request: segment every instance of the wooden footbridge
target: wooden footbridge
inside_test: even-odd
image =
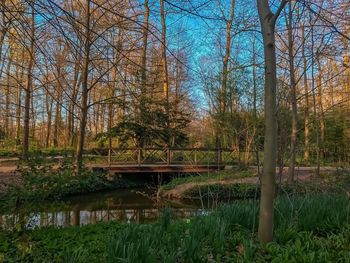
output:
[[[123,148],[103,149],[98,148],[93,149],[93,153],[85,156],[90,168],[96,170],[104,170],[116,173],[202,173],[207,172],[210,170],[218,170],[222,169],[227,165],[233,165],[237,159],[237,153],[230,149],[218,149],[196,148]]]

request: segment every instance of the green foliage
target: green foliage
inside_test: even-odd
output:
[[[184,193],[182,197],[187,198],[195,199],[202,198],[206,200],[214,198],[219,201],[225,201],[235,199],[255,198],[255,196],[259,196],[260,192],[260,187],[253,184],[236,183],[238,184],[229,184],[227,185],[221,184],[205,185],[194,188],[191,190]]]
[[[89,256],[86,250],[81,247],[79,249],[73,250],[69,248],[67,248],[67,250],[63,252],[63,262],[68,263],[84,263],[88,261]]]
[[[136,141],[136,146],[140,147],[147,146],[158,146],[169,145],[170,140],[173,140],[178,147],[187,143],[188,138],[184,130],[188,125],[190,121],[190,115],[176,109],[175,105],[164,102],[156,102],[149,98],[144,97],[142,103],[136,107],[141,107],[136,110],[137,114],[131,115],[127,115],[114,127],[107,133],[99,134],[96,139],[100,142],[110,137],[117,137],[124,142]]]
[[[168,183],[161,186],[161,190],[169,190],[174,188],[179,185],[189,183],[199,183],[213,181],[225,180],[236,179],[255,176],[256,175],[252,172],[247,170],[226,170],[228,171],[223,171],[213,172],[206,174],[195,174],[192,176],[187,175],[184,177],[178,177],[173,179]]]
[[[122,230],[116,234],[112,235],[108,241],[107,250],[107,262],[118,262],[139,263],[143,263],[156,262],[155,255],[152,250],[152,244],[154,240],[154,236],[150,235],[141,235],[143,229],[135,225],[131,225],[131,226]]]
[[[29,149],[29,154],[32,159],[34,155],[35,156],[40,155],[43,157],[55,157],[59,156],[64,157],[73,156],[75,152],[74,149],[68,148],[57,148],[35,149],[31,149],[33,148]],[[21,146],[17,146],[15,142],[10,140],[8,141],[3,142],[5,143],[0,144],[0,157],[20,157],[22,153],[21,150]]]
[[[39,154],[35,154],[30,156],[27,160],[19,163],[17,170],[22,175],[22,180],[20,184],[11,185],[6,193],[0,196],[1,205],[0,210],[7,210],[12,207],[12,209],[24,203],[36,202],[44,200],[59,200],[66,196],[91,192],[107,189],[121,188],[130,186],[129,182],[118,180],[108,180],[106,174],[101,172],[94,172],[85,168],[79,175],[76,171],[76,168],[71,159],[65,158],[58,162],[51,162]]]
[[[325,115],[325,135],[324,150],[325,148],[324,156],[326,160],[333,161],[346,161],[348,157],[350,138],[350,123],[349,110],[342,107],[339,107],[332,110]]]
[[[79,228],[74,227],[62,229],[47,228],[30,231],[0,232],[0,258],[6,259],[5,262],[40,262],[43,258],[49,262],[156,262],[286,262],[350,262],[350,231],[349,226],[350,205],[345,196],[325,195],[308,195],[291,198],[284,196],[277,199],[276,206],[276,233],[274,242],[266,245],[259,244],[256,240],[255,232],[251,232],[257,218],[257,204],[251,201],[237,202],[219,208],[216,212],[186,220],[173,220],[170,211],[163,211],[163,217],[159,223],[145,225],[123,224],[112,222],[86,226]]]

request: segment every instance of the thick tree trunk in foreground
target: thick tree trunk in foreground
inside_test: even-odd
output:
[[[285,4],[283,0],[276,14],[273,14],[270,9],[268,0],[257,0],[258,10],[263,38],[265,66],[265,102],[264,106],[265,112],[265,126],[264,149],[263,173],[261,177],[261,193],[260,202],[259,223],[258,236],[260,241],[264,243],[272,241],[273,235],[274,199],[275,193],[276,162],[277,142],[277,129],[276,106],[276,63],[275,40],[275,22],[279,15]]]

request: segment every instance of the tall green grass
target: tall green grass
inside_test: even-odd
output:
[[[223,206],[213,213],[206,216],[197,217],[187,221],[177,221],[169,225],[169,212],[164,214],[165,219],[161,219],[159,224],[144,226],[130,226],[121,231],[116,233],[110,238],[108,248],[108,262],[206,262],[214,259],[225,262],[227,258],[233,257],[240,261],[249,262],[255,258],[257,246],[253,239],[249,239],[249,232],[254,237],[257,226],[258,204],[251,201],[245,201]],[[312,250],[316,248],[314,236],[323,237],[341,232],[349,223],[350,206],[347,198],[343,196],[329,195],[308,195],[306,196],[292,197],[284,196],[277,199],[275,213],[276,241],[284,243],[294,239],[295,243],[288,245],[301,253],[305,250]],[[308,255],[304,258],[299,254],[300,261],[311,262],[319,257]],[[238,245],[244,248],[242,253],[231,254],[227,252],[234,251]],[[290,248],[286,247],[286,260],[290,259]],[[343,244],[347,242],[345,238],[338,244]],[[300,240],[306,240],[310,238],[308,242],[304,243]],[[145,258],[149,261],[140,261]],[[299,233],[304,233],[301,237]],[[275,249],[270,252],[275,253]]]
[[[281,196],[276,200],[275,215],[275,241],[264,246],[257,242],[256,235],[258,215],[258,203],[252,201],[240,201],[220,207],[216,211],[190,219],[180,220],[176,219],[170,209],[163,210],[161,219],[156,223],[145,225],[109,223],[85,226],[81,228],[54,229],[50,228],[24,232],[0,234],[0,263],[2,258],[9,259],[7,262],[130,262],[150,263],[155,262],[179,263],[198,262],[350,262],[350,203],[346,196],[313,194],[300,196]]]

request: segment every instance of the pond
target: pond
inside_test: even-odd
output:
[[[206,214],[214,204],[207,202],[204,204],[199,201],[162,201],[160,202],[156,200],[156,190],[147,188],[136,188],[134,189],[122,189],[69,197],[62,202],[54,203],[44,203],[34,206],[26,206],[19,209],[14,213],[0,215],[0,224],[2,228],[9,229],[14,227],[18,224],[24,225],[25,228],[32,229],[37,227],[54,226],[59,227],[80,226],[113,220],[126,223],[146,223],[156,221],[160,216],[164,208],[168,207],[172,209],[174,215],[179,218],[186,218],[201,214]]]

